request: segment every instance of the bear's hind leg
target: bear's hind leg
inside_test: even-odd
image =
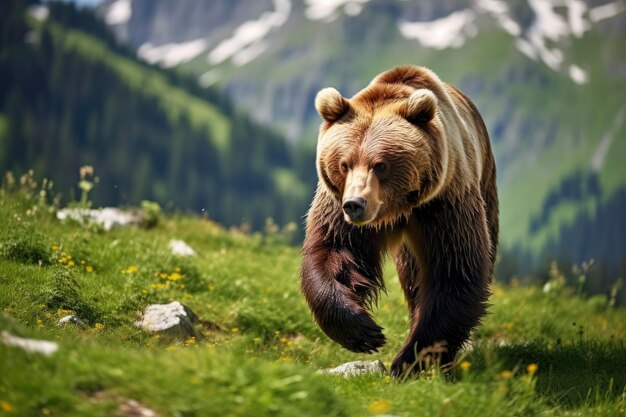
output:
[[[469,191],[466,195],[453,201],[442,199],[429,202],[425,207],[414,210],[415,221],[410,224],[408,229],[411,251],[419,253],[420,265],[420,275],[416,278],[420,285],[409,336],[402,349],[393,362],[391,372],[396,376],[422,370],[429,360],[439,360],[440,365],[448,365],[453,361],[456,354],[469,337],[471,331],[479,322],[486,312],[491,270],[491,252],[489,235],[484,207],[479,192]]]

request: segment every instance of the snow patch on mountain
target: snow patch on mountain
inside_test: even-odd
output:
[[[400,32],[405,38],[417,40],[424,47],[436,49],[458,48],[464,45],[466,39],[474,36],[478,33],[478,29],[475,24],[476,14],[472,9],[466,9],[454,12],[446,17],[426,22],[414,22],[402,21],[398,23],[398,28]]]
[[[234,32],[232,36],[219,43],[213,50],[209,52],[207,59],[210,64],[215,65],[219,64],[230,59],[237,66],[244,65],[258,56],[269,46],[263,42],[268,34],[285,24],[291,11],[291,0],[274,0],[274,12],[264,12],[257,20],[249,20],[240,25]]]
[[[498,0],[478,0],[476,3],[477,7],[494,18],[500,27],[513,36],[519,36],[521,33],[521,26],[514,20],[510,17],[508,6],[504,1]]]
[[[305,0],[306,9],[305,10],[305,16],[310,20],[320,20],[325,22],[329,22],[335,19],[339,16],[340,9],[343,8],[343,12],[350,16],[356,16],[362,12],[364,5],[370,0]]]
[[[105,23],[112,25],[119,25],[127,23],[130,19],[132,15],[132,11],[131,0],[117,0],[109,6],[107,12],[104,17]]]
[[[169,43],[161,45],[154,45],[150,43],[145,43],[140,46],[137,51],[138,57],[151,64],[158,64],[165,68],[170,68],[189,61],[195,58],[207,50],[208,46],[208,42],[204,39],[198,39],[187,42],[179,43]]]
[[[583,69],[578,66],[574,64],[571,64],[568,69],[568,73],[570,77],[575,83],[580,85],[585,84],[588,80],[588,75]]]
[[[600,21],[614,17],[618,15],[626,10],[626,5],[619,1],[615,1],[615,2],[596,7],[589,10],[589,17],[591,21],[595,23]]]
[[[587,9],[586,5],[580,0],[528,0],[529,5],[535,14],[535,20],[523,38],[527,45],[522,42],[517,43],[518,47],[523,44],[524,52],[528,55],[527,51],[532,50],[534,59],[540,60],[551,69],[556,71],[560,70],[564,60],[564,54],[559,48],[549,46],[572,36],[579,38],[586,30],[590,29],[589,23],[583,18]],[[559,14],[556,9],[557,7],[566,8],[567,12],[566,16]]]
[[[592,24],[615,16],[625,10],[622,3],[618,1],[589,9],[582,0],[527,0],[535,15],[535,20],[527,32],[516,40],[516,46],[520,52],[532,59],[542,62],[554,71],[560,71],[564,69],[575,84],[585,84],[588,80],[588,74],[576,64],[565,65],[565,53],[555,45],[572,38],[580,38],[592,28]],[[559,13],[559,9],[565,9],[565,13]]]

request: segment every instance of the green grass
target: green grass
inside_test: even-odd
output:
[[[280,244],[280,236],[241,233],[225,230],[209,220],[182,216],[163,217],[154,228],[115,229],[107,234],[98,228],[56,221],[53,208],[39,200],[37,187],[14,191],[0,190],[0,322],[0,329],[20,336],[57,341],[61,349],[49,358],[0,344],[0,415],[31,416],[118,416],[120,406],[133,399],[163,416],[363,416],[389,414],[399,416],[579,416],[594,415],[623,416],[626,408],[626,310],[612,307],[605,296],[587,297],[562,284],[556,269],[551,290],[545,293],[539,286],[494,284],[490,313],[474,336],[473,349],[464,352],[458,360],[465,362],[446,375],[432,374],[401,382],[379,374],[350,379],[316,374],[316,370],[354,360],[381,359],[388,367],[407,332],[406,308],[392,265],[386,264],[387,295],[382,297],[374,314],[388,336],[388,345],[372,356],[349,353],[327,339],[316,326],[298,289],[299,249]],[[139,330],[132,324],[146,305],[180,300],[199,316],[199,340],[171,340]],[[168,240],[181,238],[196,250],[197,257],[183,258],[169,254]],[[87,326],[56,326],[60,317],[72,310]]]

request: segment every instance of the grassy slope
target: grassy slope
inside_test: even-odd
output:
[[[388,366],[406,334],[406,311],[392,266],[387,266],[388,295],[382,297],[375,315],[386,330],[389,344],[373,357],[349,353],[328,340],[314,324],[298,288],[299,250],[281,245],[278,236],[246,236],[224,230],[207,220],[182,217],[163,218],[155,229],[120,229],[108,232],[56,222],[49,206],[37,202],[35,191],[0,192],[0,327],[19,335],[60,342],[60,351],[49,359],[0,344],[0,368],[6,377],[0,378],[0,412],[9,415],[108,416],[129,399],[135,399],[164,416],[245,415],[309,415],[348,416],[386,414],[409,416],[420,414],[453,416],[576,415],[623,415],[626,405],[626,346],[626,310],[608,307],[606,297],[578,297],[565,288],[545,294],[537,287],[494,287],[491,312],[475,336],[474,349],[462,358],[472,364],[468,370],[455,369],[449,377],[436,376],[400,382],[379,375],[350,379],[315,375],[315,370],[352,360],[381,358]],[[202,340],[170,341],[136,329],[132,323],[147,304],[180,300],[200,316]],[[197,251],[198,257],[182,258],[171,255],[167,248],[169,239],[183,239]],[[55,325],[70,309],[87,322],[87,328]],[[539,372],[530,376],[526,366],[536,362]]]

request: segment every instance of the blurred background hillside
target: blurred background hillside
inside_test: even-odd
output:
[[[320,88],[333,85],[349,98],[380,72],[400,64],[423,64],[466,92],[480,109],[490,133],[497,162],[501,210],[501,247],[497,278],[503,280],[547,270],[546,263],[557,259],[564,268],[595,259],[584,288],[590,292],[607,292],[626,271],[626,2],[606,0],[428,0],[424,1],[376,0],[96,0],[60,3],[23,0],[6,0],[0,3],[0,170],[20,173],[32,168],[37,176],[51,178],[66,202],[74,198],[79,166],[93,165],[100,181],[92,195],[95,205],[133,205],[144,199],[156,200],[166,209],[203,214],[225,225],[261,230],[270,216],[280,226],[294,221],[300,228],[316,183],[314,163],[318,119],[313,107],[313,97]]]

